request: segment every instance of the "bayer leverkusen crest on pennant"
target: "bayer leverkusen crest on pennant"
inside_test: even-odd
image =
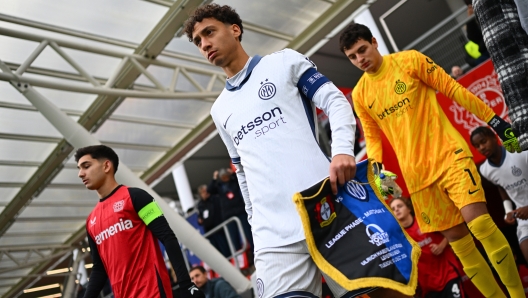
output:
[[[338,194],[333,196],[328,178],[297,194],[293,198],[302,221],[308,247],[311,255],[318,268],[347,290],[353,290],[370,287],[383,287],[396,290],[406,295],[414,295],[417,284],[417,263],[420,253],[420,247],[406,233],[385,203],[374,182],[374,174],[369,160],[357,164],[356,177],[338,189]]]

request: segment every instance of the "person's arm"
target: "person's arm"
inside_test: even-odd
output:
[[[414,64],[413,70],[415,75],[429,86],[439,91],[459,104],[478,118],[488,124],[497,134],[500,138],[505,148],[508,152],[522,152],[516,136],[518,135],[512,129],[511,125],[503,119],[496,115],[494,111],[480,99],[447,74],[440,66],[436,65],[432,59],[417,51],[410,51],[415,56],[412,60]]]
[[[241,298],[241,297],[228,282],[223,279],[219,279],[216,283],[214,291],[214,297],[229,298]]]
[[[370,115],[363,104],[364,101],[363,96],[363,90],[358,90],[362,87],[357,85],[356,86],[353,91],[352,97],[354,105],[354,109],[360,120],[364,135],[366,143],[367,153],[368,157],[375,160],[375,162],[382,164],[383,162],[383,154],[382,145],[381,130],[376,122]]]
[[[218,188],[218,170],[215,170],[213,174],[213,178],[207,187],[207,192],[212,195],[214,194],[218,194],[219,193]]]
[[[430,245],[431,252],[435,255],[439,255],[442,254],[446,247],[448,243],[448,242],[447,238],[444,237],[442,241],[440,243],[436,244],[434,243]]]
[[[106,283],[108,276],[103,263],[101,259],[97,248],[97,244],[93,240],[87,232],[88,241],[93,262],[93,265],[87,289],[84,295],[84,298],[95,298],[99,297],[102,290]]]
[[[515,222],[515,218],[513,212],[513,204],[505,190],[500,186],[498,186],[498,190],[501,197],[503,201],[503,205],[505,210],[505,217],[504,219],[507,224],[514,224]]]
[[[411,51],[414,57],[413,61],[414,65],[413,69],[415,75],[429,86],[442,93],[447,97],[453,100],[483,121],[487,123],[495,116],[495,112],[479,98],[461,85],[444,71],[444,69],[435,63],[432,59],[417,51]]]
[[[322,74],[318,72],[314,64],[308,58],[293,50],[287,49],[283,51],[283,64],[291,79],[294,86],[296,86],[302,98],[305,102],[305,108],[307,113],[312,107],[312,103],[317,107],[324,111],[329,118],[332,135],[331,151],[332,159],[329,171],[330,182],[334,194],[337,194],[337,184],[343,185],[345,182],[354,178],[356,170],[356,164],[354,154],[354,141],[356,124],[350,104],[341,91]],[[312,128],[315,132],[316,121],[313,112],[310,116]]]
[[[151,195],[142,189],[136,188],[128,188],[133,205],[135,210],[151,232],[165,247],[169,260],[177,276],[177,282],[180,287],[180,291],[183,297],[205,297],[201,291],[195,290],[196,286],[191,281],[183,256],[179,243],[174,233],[170,227],[161,210]]]
[[[234,144],[232,140],[228,134],[223,128],[221,124],[215,118],[215,116],[211,113],[214,122],[218,132],[227,149],[230,156],[232,162],[236,169],[236,173],[241,192],[245,203],[245,209],[248,215],[248,221],[251,226],[252,223],[252,204],[251,202],[245,175],[241,160],[236,149]]]

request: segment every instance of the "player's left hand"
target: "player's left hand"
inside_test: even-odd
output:
[[[528,218],[528,206],[524,206],[526,207],[522,207],[515,210],[513,212],[516,218],[523,220],[527,220]]]
[[[189,281],[184,281],[180,283],[179,284],[181,297],[184,298],[205,298],[205,295],[193,282]]]
[[[445,248],[445,245],[439,244],[431,244],[430,247],[431,251],[434,255],[438,255],[442,254]]]
[[[505,149],[511,153],[521,153],[522,151],[517,138],[518,134],[514,132],[510,123],[507,122],[501,118],[496,115],[487,123],[495,130],[496,134],[497,133],[501,140]]]
[[[355,157],[345,154],[338,154],[333,157],[330,166],[330,171],[329,175],[332,192],[336,195],[338,191],[338,184],[341,186],[347,182],[355,177],[356,169],[356,164]]]

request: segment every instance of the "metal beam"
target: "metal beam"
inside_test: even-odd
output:
[[[8,22],[25,26],[63,34],[66,35],[99,42],[106,44],[118,46],[126,48],[135,49],[139,46],[139,44],[132,42],[117,39],[108,37],[85,32],[39,22],[22,18],[12,16],[0,13],[0,21]],[[205,58],[196,56],[191,56],[167,50],[163,50],[160,54],[169,57],[179,59],[202,64],[210,66],[210,63]]]
[[[71,234],[76,231],[68,230],[56,230],[52,231],[29,231],[9,232],[5,233],[2,237],[16,238],[21,237],[34,237],[47,236],[51,236],[67,234]],[[93,204],[92,206],[89,207],[93,207]]]
[[[33,176],[12,201],[0,214],[0,236],[4,233],[29,200],[55,177],[58,171],[73,149],[66,141],[61,141],[60,147],[56,148],[65,153],[62,157],[55,154],[50,155]],[[177,31],[182,27],[189,14],[203,2],[199,0],[182,1],[178,0],[166,13],[147,37],[135,50],[133,54],[145,57],[157,57],[174,36]],[[122,97],[106,95],[100,95],[78,121],[81,125],[89,131],[96,131],[107,118],[112,114],[122,101]],[[141,73],[129,63],[122,66],[115,78],[115,83],[110,87],[123,88],[129,88]],[[6,293],[4,297],[13,297],[20,293],[24,286],[31,284],[30,278],[25,278],[14,286]],[[64,243],[68,244],[76,243],[85,237],[85,229],[81,228]],[[49,267],[50,262],[44,262],[32,270],[31,274],[39,273]],[[146,59],[142,61],[138,60],[145,68],[154,60]]]
[[[107,119],[119,122],[124,122],[138,124],[142,124],[175,128],[190,129],[194,128],[195,124],[179,122],[153,119],[121,115],[117,115],[113,114]],[[15,110],[33,111],[37,112],[38,110],[34,106],[27,104],[20,104],[16,103],[4,102],[0,101],[0,108],[17,109]],[[61,109],[65,113],[70,116],[82,116],[83,112],[79,110]]]
[[[170,149],[170,147],[144,144],[136,144],[117,142],[107,142],[103,141],[102,143],[110,147],[124,149],[136,150],[149,151],[157,151],[164,152]],[[5,139],[27,141],[38,142],[53,143],[57,143],[61,141],[61,138],[45,136],[33,135],[12,134],[6,133],[0,133],[0,139]]]
[[[153,92],[140,91],[117,88],[98,87],[92,86],[73,85],[70,83],[54,82],[47,80],[32,77],[18,76],[17,75],[0,72],[0,80],[7,81],[17,81],[21,84],[29,84],[33,86],[58,90],[89,94],[138,98],[171,99],[169,100],[182,99],[207,99],[212,97],[215,98],[221,93],[217,91],[209,92],[159,92],[161,91]]]
[[[311,48],[315,46],[331,32],[359,8],[363,5],[374,1],[371,0],[337,0],[330,7],[308,26],[305,30],[289,43],[287,47],[295,50],[301,53],[307,53]]]

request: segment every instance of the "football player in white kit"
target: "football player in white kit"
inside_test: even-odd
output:
[[[241,190],[243,194],[255,244],[255,261],[259,298],[282,297],[321,297],[321,274],[309,255],[301,222],[292,199],[294,193],[304,190],[330,175],[332,190],[337,194],[337,184],[342,185],[355,176],[356,164],[353,151],[354,143],[355,121],[350,104],[343,95],[328,79],[318,72],[310,60],[296,51],[286,49],[263,57],[257,56],[250,57],[241,46],[243,27],[240,17],[231,7],[209,4],[198,8],[189,18],[185,26],[185,33],[210,63],[222,68],[228,77],[225,88],[211,109],[212,118],[236,168]],[[322,109],[329,117],[332,133],[332,157],[330,161],[321,150],[315,138],[314,105]],[[366,293],[373,297],[408,297],[392,290],[372,288],[348,292],[329,278],[325,278],[335,297],[353,297]]]
[[[520,153],[512,153],[508,152],[499,144],[496,136],[490,128],[482,126],[475,129],[471,134],[471,144],[488,159],[480,166],[480,172],[482,176],[494,184],[498,186],[499,192],[503,200],[504,207],[506,214],[505,221],[510,224],[514,224],[516,219],[518,224],[517,231],[517,235],[524,258],[528,261],[528,152],[524,151]],[[513,210],[512,201],[516,204],[517,209]]]

